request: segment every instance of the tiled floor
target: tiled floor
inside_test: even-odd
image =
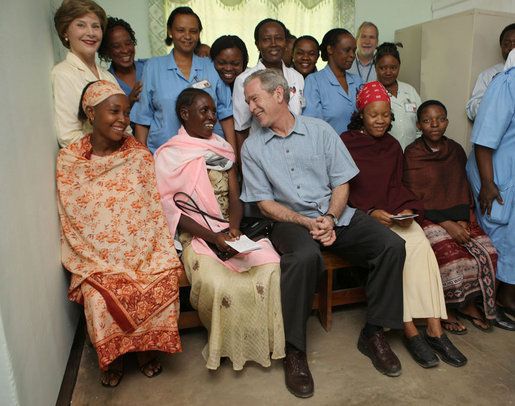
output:
[[[206,340],[206,332],[199,328],[181,333],[183,353],[171,356],[162,355],[163,373],[152,379],[145,378],[137,369],[135,359],[131,357],[125,361],[125,376],[117,388],[112,389],[101,387],[95,351],[91,346],[85,345],[72,405],[296,405],[468,405],[515,405],[515,333],[495,328],[492,333],[484,333],[474,328],[467,322],[469,333],[462,336],[449,336],[455,344],[470,360],[464,368],[454,368],[442,362],[436,368],[425,370],[414,362],[403,345],[401,331],[392,331],[385,334],[404,367],[399,378],[390,378],[382,375],[374,369],[370,361],[357,350],[356,345],[359,332],[365,316],[365,306],[359,305],[338,309],[334,314],[332,331],[326,334],[315,316],[310,318],[308,328],[308,357],[315,384],[315,393],[312,398],[303,400],[294,397],[285,388],[281,361],[273,361],[271,368],[263,368],[255,364],[248,364],[241,373],[233,371],[230,362],[226,362],[216,371],[207,371],[201,352]]]

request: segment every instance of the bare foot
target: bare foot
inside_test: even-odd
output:
[[[160,374],[162,370],[161,364],[157,356],[157,351],[148,351],[146,352],[137,352],[138,365],[141,372],[147,377],[151,378]]]
[[[119,357],[109,365],[107,371],[101,371],[101,382],[103,386],[112,388],[117,386],[120,382],[123,376],[123,361],[122,357]]]

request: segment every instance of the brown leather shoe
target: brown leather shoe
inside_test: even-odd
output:
[[[385,339],[384,334],[382,330],[378,331],[372,338],[366,338],[362,329],[358,342],[358,348],[362,353],[370,358],[376,369],[387,376],[396,377],[401,374],[401,364],[398,358],[393,352]]]
[[[285,375],[285,382],[286,386],[291,393],[300,398],[307,398],[312,396],[314,392],[314,383],[309,368],[305,352],[297,350],[289,352],[283,360],[283,364]]]

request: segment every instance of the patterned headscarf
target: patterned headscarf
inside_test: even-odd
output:
[[[87,89],[84,93],[82,100],[82,107],[85,112],[87,106],[93,107],[99,104],[105,100],[109,97],[116,94],[125,94],[121,88],[111,82],[103,80],[98,80],[89,85]]]
[[[385,88],[381,83],[377,81],[373,81],[365,84],[357,95],[356,104],[358,111],[362,111],[367,105],[375,101],[386,101],[391,104],[390,98]]]

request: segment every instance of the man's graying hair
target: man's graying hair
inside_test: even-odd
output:
[[[244,89],[249,82],[256,78],[260,80],[263,89],[267,92],[271,94],[274,92],[277,87],[282,87],[284,90],[284,98],[287,104],[289,103],[290,97],[290,88],[287,82],[282,73],[275,69],[267,69],[263,70],[260,70],[253,73],[245,79],[244,84]]]

